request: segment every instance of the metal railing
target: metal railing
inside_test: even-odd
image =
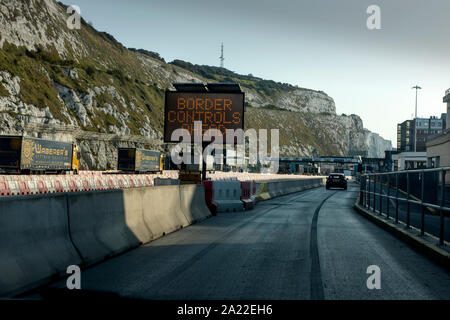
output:
[[[421,221],[420,232],[422,236],[425,234],[425,210],[438,210],[440,215],[439,238],[439,244],[444,246],[444,222],[445,212],[450,212],[450,197],[445,195],[450,192],[450,184],[446,184],[446,179],[447,171],[450,171],[450,167],[443,167],[443,168],[408,170],[378,173],[364,174],[360,175],[360,195],[359,204],[376,213],[377,201],[378,203],[378,213],[381,215],[385,214],[388,219],[391,217],[389,200],[395,201],[395,223],[399,223],[399,203],[402,202],[406,203],[406,227],[410,229],[411,203],[421,207]],[[385,202],[385,211],[382,210]]]

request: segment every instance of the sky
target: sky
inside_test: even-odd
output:
[[[396,148],[396,124],[413,117],[415,106],[415,91],[411,88],[417,84],[422,87],[418,95],[418,117],[439,116],[447,110],[442,100],[446,89],[450,88],[450,0],[444,0],[266,0],[106,0],[68,0],[67,5],[78,5],[85,20],[92,23],[97,30],[108,32],[127,47],[140,48],[157,52],[168,62],[178,58],[195,64],[220,66],[220,45],[224,43],[225,68],[241,74],[247,74],[325,92],[334,99],[338,114],[357,114],[362,118],[365,127],[391,141]],[[369,30],[366,20],[372,21],[373,12],[366,13],[370,5],[377,5],[380,10],[380,29]]]

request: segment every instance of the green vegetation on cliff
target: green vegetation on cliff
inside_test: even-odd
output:
[[[275,96],[281,91],[293,91],[296,87],[286,83],[281,83],[270,80],[266,80],[250,75],[241,75],[224,68],[204,65],[196,65],[180,60],[175,60],[169,63],[175,65],[191,72],[199,75],[210,81],[216,82],[237,82],[246,87],[252,89],[259,91],[269,96]]]

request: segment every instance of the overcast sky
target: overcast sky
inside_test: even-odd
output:
[[[91,21],[96,29],[108,32],[127,47],[142,48],[157,52],[168,61],[180,59],[196,64],[219,65],[220,47],[222,41],[225,47],[225,67],[238,73],[248,74],[326,92],[335,100],[338,114],[358,114],[363,119],[365,127],[391,140],[396,148],[396,124],[410,118],[414,112],[415,95],[411,87],[417,84],[423,88],[419,93],[418,115],[426,117],[433,115],[438,116],[447,110],[441,98],[450,86],[450,0],[275,0],[127,0],[71,0],[65,4],[78,5],[85,20]],[[381,30],[369,30],[366,24],[368,7],[374,4],[381,8]]]

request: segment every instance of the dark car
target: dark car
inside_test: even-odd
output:
[[[326,183],[326,189],[330,189],[331,187],[342,188],[345,190],[347,190],[347,180],[344,175],[344,174],[337,173],[333,173],[328,176]]]

